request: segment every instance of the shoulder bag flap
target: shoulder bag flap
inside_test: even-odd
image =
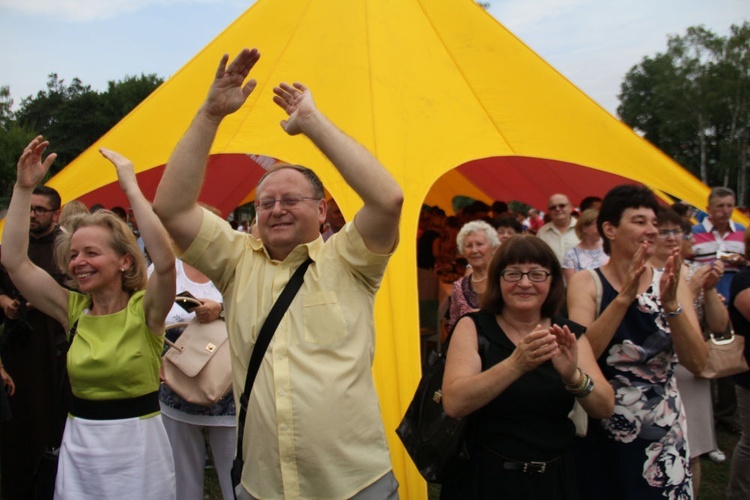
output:
[[[226,351],[228,357],[228,350],[220,348],[229,341],[225,322],[221,320],[216,320],[209,323],[201,324],[194,318],[187,326],[178,339],[165,355],[168,360],[189,377],[194,377],[203,370],[206,364],[221,351]]]

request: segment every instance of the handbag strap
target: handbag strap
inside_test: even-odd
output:
[[[603,286],[599,275],[596,270],[592,269],[587,270],[591,275],[594,281],[596,289],[596,307],[595,318],[599,318],[603,293]]]
[[[185,349],[179,346],[174,342],[168,339],[166,335],[166,331],[175,328],[186,328],[191,322],[177,322],[165,326],[164,342],[169,348],[173,348],[181,352]]]
[[[242,456],[244,429],[250,394],[263,358],[278,325],[292,301],[301,287],[304,279],[304,275],[313,259],[309,258],[298,267],[274,304],[260,331],[249,362],[245,385],[243,392],[239,399],[240,409],[238,420],[236,456]]]

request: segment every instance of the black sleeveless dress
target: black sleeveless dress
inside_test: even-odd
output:
[[[468,436],[471,458],[464,471],[458,477],[442,486],[441,499],[551,499],[577,499],[576,481],[570,451],[576,429],[568,416],[575,399],[565,388],[561,378],[549,360],[533,371],[524,375],[491,402],[468,417]],[[481,312],[468,314],[474,321],[479,334],[485,336],[490,342],[482,361],[482,369],[486,370],[506,359],[514,352],[515,346],[500,327],[494,315]],[[517,470],[507,470],[502,464],[513,461],[528,462],[535,461],[552,462],[543,473],[527,473]],[[554,317],[553,322],[559,325],[567,325],[577,338],[585,331],[584,327],[561,317]]]

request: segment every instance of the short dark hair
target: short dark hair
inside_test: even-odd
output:
[[[325,198],[325,191],[322,182],[315,172],[308,168],[303,166],[290,164],[277,164],[270,168],[262,175],[257,184],[256,189],[260,188],[262,182],[271,174],[277,171],[285,169],[292,169],[298,171],[306,177],[310,183],[313,197],[320,199]]]
[[[61,198],[57,190],[48,186],[36,186],[33,190],[32,194],[37,195],[46,196],[52,206],[51,207],[52,210],[59,210],[61,207]]]
[[[682,228],[683,219],[676,211],[671,208],[660,206],[656,213],[657,221],[657,225],[661,225],[669,223],[676,225]]]
[[[683,201],[677,201],[671,205],[671,209],[677,213],[682,217],[690,215],[692,210],[690,205]]]
[[[716,187],[712,188],[708,198],[709,205],[714,198],[722,198],[726,197],[731,196],[736,199],[735,193],[731,188],[720,186],[722,187]]]
[[[504,228],[510,228],[514,230],[517,234],[523,234],[523,227],[521,224],[514,216],[506,214],[498,217],[495,219],[494,224],[495,229]]]
[[[485,203],[479,200],[475,200],[464,208],[464,213],[467,215],[476,216],[477,214],[489,212],[491,207]]]
[[[582,213],[586,210],[593,208],[595,203],[602,203],[602,198],[595,196],[588,196],[581,200],[579,207],[580,212]]]
[[[559,311],[563,304],[565,297],[565,287],[560,262],[548,244],[535,236],[529,235],[516,235],[504,242],[495,253],[488,272],[487,290],[480,300],[480,304],[482,311],[492,314],[501,314],[504,307],[504,300],[502,296],[500,284],[500,273],[510,265],[517,264],[537,264],[551,270],[551,283],[549,293],[541,308],[541,316],[545,318],[551,318]]]
[[[127,219],[127,214],[124,208],[119,206],[115,206],[110,209],[111,212],[120,218],[120,219],[125,220]]]
[[[622,215],[626,209],[631,208],[637,209],[641,207],[650,208],[656,213],[659,207],[658,202],[653,192],[645,186],[632,184],[624,184],[613,187],[603,198],[597,219],[597,229],[603,241],[603,250],[609,255],[611,251],[609,240],[605,236],[603,230],[603,223],[608,222],[618,228],[621,221]]]
[[[493,214],[497,216],[497,215],[508,212],[509,211],[509,207],[507,203],[503,201],[497,200],[492,203],[491,207]]]

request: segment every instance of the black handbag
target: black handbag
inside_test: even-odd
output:
[[[261,328],[249,362],[244,389],[240,399],[240,404],[237,428],[237,440],[236,453],[230,473],[234,497],[237,498],[236,489],[241,481],[242,471],[244,467],[243,448],[244,429],[251,390],[256,376],[271,339],[278,325],[289,306],[302,285],[304,278],[304,274],[313,260],[309,258],[299,266],[275,302]]]
[[[396,432],[422,476],[429,482],[441,483],[460,474],[469,458],[469,451],[466,438],[467,418],[452,418],[445,413],[442,404],[442,383],[449,337],[441,353],[431,351],[423,368],[423,374],[412,400]],[[479,354],[485,353],[489,342],[478,330]]]

